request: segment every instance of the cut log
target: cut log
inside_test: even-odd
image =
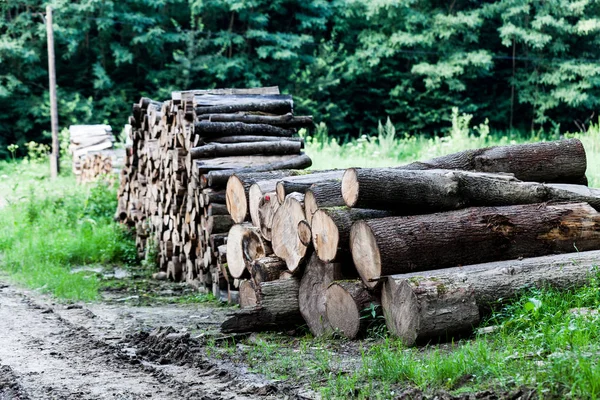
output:
[[[259,235],[257,229],[248,224],[236,224],[230,229],[227,240],[227,250],[226,250],[228,269],[232,277],[241,279],[244,275],[248,275],[247,264],[255,259],[265,257],[267,250],[266,246]]]
[[[481,207],[426,215],[403,217],[392,217],[359,221],[351,227],[350,246],[355,265],[366,286],[373,288],[378,284],[372,280],[386,275],[485,262],[578,251],[594,250],[600,248],[600,214],[586,203],[563,203],[559,204],[541,204],[495,207]]]
[[[260,292],[258,295],[258,306],[252,309],[245,309],[235,313],[221,325],[222,332],[243,332],[258,331],[294,328],[303,323],[303,320],[299,310],[298,298],[299,288],[299,281],[296,277],[291,279],[279,280],[260,284]]]
[[[375,295],[367,290],[366,286],[359,280],[351,280],[349,281],[339,281],[331,283],[328,287],[325,294],[325,303],[326,319],[329,323],[332,329],[348,339],[354,339],[361,335],[366,333],[367,329],[376,322],[376,318],[381,315],[381,306],[379,301]]]
[[[220,96],[222,99],[216,99],[217,96],[214,96],[210,99],[206,98],[199,102],[199,97],[194,98],[196,106],[195,111],[195,115],[216,114],[223,114],[241,112],[261,112],[270,114],[283,115],[292,112],[292,103],[291,96],[277,95],[264,96],[238,95],[236,99],[234,96]]]
[[[581,142],[577,138],[557,141],[492,147],[465,151],[436,158],[423,162],[415,162],[398,168],[412,170],[435,169],[450,169],[486,172],[501,172],[512,173],[518,179],[524,181],[587,184],[585,173],[587,164],[585,150]]]
[[[254,282],[258,284],[271,281],[278,280],[282,271],[286,270],[287,268],[285,261],[278,257],[274,256],[268,256],[254,260],[252,264],[251,273]]]
[[[341,185],[341,179],[335,179],[337,180],[326,181],[314,184],[305,192],[305,212],[308,224],[312,225],[313,216],[317,209],[324,207],[337,207],[344,206],[344,200],[342,196]]]
[[[327,334],[331,332],[331,327],[327,318],[325,305],[326,291],[330,283],[342,277],[341,272],[341,265],[332,263],[323,263],[313,254],[307,264],[300,283],[299,294],[299,305],[300,311],[311,332],[316,338]]]
[[[210,138],[206,138],[200,142],[201,144],[222,143],[222,144],[243,143],[268,142],[277,142],[283,140],[287,141],[300,142],[302,147],[304,146],[304,139],[301,137],[287,137],[283,138],[276,136],[267,136],[245,135],[239,136],[227,136]]]
[[[305,219],[303,204],[292,196],[290,194],[279,208],[273,217],[272,238],[272,244],[274,253],[285,261],[288,268],[292,272],[296,272],[299,268],[306,254],[307,246],[303,245],[299,239],[297,230],[299,222]]]
[[[257,206],[254,206],[255,198],[254,194],[252,194],[250,199],[251,207],[251,213],[253,224],[258,227],[263,237],[267,240],[272,241],[272,230],[274,217],[280,206],[280,204],[276,197],[275,192],[270,192],[261,197]],[[255,214],[257,214],[258,223],[255,223]],[[253,185],[251,192],[255,186]]]
[[[303,220],[299,222],[297,230],[299,239],[302,244],[308,247],[312,242],[312,237],[311,228],[307,221]]]
[[[234,174],[239,174],[260,172],[291,169],[302,169],[309,168],[312,164],[312,160],[306,154],[299,154],[301,155],[291,157],[287,156],[280,157],[281,161],[273,161],[262,165],[239,167],[235,169],[208,172],[206,180],[206,184],[211,187],[221,187],[226,185],[229,178]]]
[[[282,141],[251,142],[253,143],[234,143],[228,144],[212,143],[190,149],[191,159],[250,155],[280,155],[299,154],[301,151],[301,142],[280,140]]]
[[[236,170],[248,170],[245,172],[255,172],[254,169],[260,169],[257,171],[263,171],[266,166],[276,164],[287,162],[295,162],[301,155],[267,156],[259,155],[250,155],[246,156],[239,156],[223,157],[208,159],[200,159],[194,160],[195,166],[201,173],[213,170],[221,170],[225,169]],[[242,172],[244,171],[232,171],[232,173]],[[270,170],[271,168],[266,169]]]
[[[341,207],[331,207],[329,208],[320,208],[313,214],[311,230],[312,242],[318,258],[325,262],[333,262],[338,256],[338,252],[343,251],[349,251],[350,247],[350,232],[353,223],[360,220],[389,217],[393,215],[393,211],[364,209]]]
[[[312,116],[294,116],[291,112],[284,115],[271,116],[267,115],[259,115],[247,113],[237,113],[235,114],[211,114],[198,116],[199,119],[206,120],[213,122],[242,122],[248,124],[265,124],[282,127],[290,128],[311,127],[314,125]]]
[[[283,202],[288,194],[293,192],[304,193],[313,185],[333,181],[341,181],[344,174],[344,170],[325,170],[323,171],[317,171],[307,174],[307,173],[291,177],[283,178],[277,185],[277,196],[281,204]]]
[[[347,170],[343,177],[342,192],[346,205],[353,207],[396,210],[398,214],[407,215],[464,208],[470,206],[495,206],[539,203],[549,201],[585,201],[600,209],[600,190],[569,184],[545,184],[534,182],[521,182],[511,175],[445,170],[432,170],[416,171],[392,169],[351,169]]]
[[[404,279],[398,280],[389,279],[384,286],[381,298],[384,315],[388,329],[391,333],[398,337],[408,346],[414,345],[418,339],[432,337],[444,336],[471,330],[479,321],[479,311],[475,299],[474,289],[468,284],[450,279],[432,279],[424,278],[417,281]]]
[[[258,302],[254,284],[249,280],[241,280],[239,287],[239,300],[240,308],[244,309],[245,308],[253,308],[257,306]]]

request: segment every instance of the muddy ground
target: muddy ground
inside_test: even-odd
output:
[[[221,343],[230,343],[224,347],[237,349],[252,343],[252,336],[233,337],[219,333],[219,325],[234,309],[214,303],[194,303],[194,293],[185,285],[124,276],[105,276],[101,301],[90,303],[65,303],[31,290],[27,290],[10,283],[6,276],[0,275],[0,400],[27,399],[241,399],[320,399],[320,394],[316,392],[314,378],[304,378],[301,370],[288,379],[270,380],[253,372],[238,355],[215,351]],[[360,361],[360,346],[355,342],[333,344],[332,353],[350,369]],[[445,399],[457,398],[445,393],[426,393],[410,388],[396,388],[397,398],[416,399],[430,398]],[[488,392],[459,396],[458,398],[528,398],[532,393],[522,392],[500,395]],[[292,340],[282,340],[282,345],[293,346]]]

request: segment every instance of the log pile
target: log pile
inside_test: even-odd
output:
[[[585,149],[577,139],[552,142],[505,146],[472,150],[392,168],[335,170],[298,173],[293,171],[236,173],[229,178],[225,193],[229,215],[234,223],[227,236],[226,268],[223,273],[231,276],[240,288],[240,310],[221,326],[225,332],[294,328],[305,323],[315,336],[337,333],[350,338],[360,337],[383,314],[389,330],[410,346],[422,339],[452,335],[472,328],[493,302],[514,297],[522,288],[550,283],[561,288],[585,284],[594,262],[600,259],[600,190],[587,188]]]
[[[239,281],[234,280],[227,268],[226,252],[235,253],[226,239],[234,222],[227,210],[227,204],[232,201],[225,195],[225,187],[232,174],[261,173],[275,177],[295,174],[311,165],[311,159],[302,152],[303,140],[297,134],[298,128],[312,127],[312,118],[308,116],[294,116],[292,96],[281,95],[276,87],[250,89],[220,89],[173,92],[170,99],[162,102],[144,98],[134,105],[129,122],[132,127],[130,135],[131,146],[127,150],[125,165],[121,174],[116,219],[135,227],[137,245],[140,256],[157,262],[160,268],[171,280],[186,281],[201,291],[210,290],[217,296],[238,303]],[[239,250],[257,256],[270,253],[255,236],[242,232],[247,247]]]
[[[79,164],[79,173],[76,180],[80,183],[85,183],[92,182],[100,178],[113,182],[119,174],[124,162],[125,154],[125,149],[109,149],[100,151],[90,152],[81,157]]]

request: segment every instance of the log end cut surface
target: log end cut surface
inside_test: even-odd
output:
[[[360,326],[360,313],[352,296],[343,288],[339,285],[334,283],[327,289],[326,296],[326,312],[327,318],[332,328],[336,329],[342,336],[349,338],[355,338],[359,332]]]
[[[327,262],[334,260],[337,254],[339,242],[339,234],[338,229],[335,223],[327,213],[321,210],[317,210],[312,217],[312,239],[316,253],[321,260]]]
[[[404,344],[411,346],[416,342],[418,335],[421,315],[418,308],[419,307],[417,299],[409,284],[405,281],[398,282],[392,279],[388,279],[384,284],[381,295],[381,301],[386,324],[390,332],[403,340]]]
[[[358,199],[359,191],[359,185],[358,181],[357,172],[355,168],[347,169],[343,176],[342,181],[342,196],[345,202],[348,207],[353,207],[356,203]]]
[[[306,255],[307,248],[300,240],[297,230],[299,222],[305,219],[304,209],[300,201],[288,196],[276,213],[273,219],[272,236],[272,246],[275,254],[285,260],[289,270],[293,272],[297,270]]]
[[[235,223],[242,223],[245,219],[248,209],[247,205],[248,205],[243,183],[236,175],[230,177],[227,183],[226,194],[226,201],[227,209]]]
[[[350,246],[353,260],[361,278],[367,287],[372,288],[377,287],[377,282],[370,281],[372,279],[379,278],[381,274],[381,255],[374,235],[368,224],[364,221],[359,221],[353,224],[350,235]]]

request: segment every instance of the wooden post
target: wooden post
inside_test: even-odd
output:
[[[58,113],[57,108],[56,85],[55,63],[54,44],[53,27],[52,8],[47,5],[46,12],[47,42],[48,54],[49,80],[50,101],[51,109],[52,150],[50,161],[51,171],[51,176],[53,179],[58,177],[59,169],[59,151],[58,128]]]

